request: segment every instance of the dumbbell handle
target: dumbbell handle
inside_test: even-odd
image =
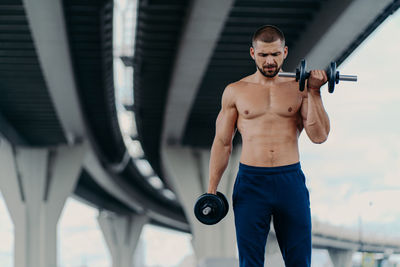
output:
[[[296,78],[296,73],[286,72],[278,72],[278,76],[283,77]]]
[[[211,211],[212,210],[211,207],[205,207],[202,211],[203,215],[208,215]]]
[[[355,75],[343,75],[339,74],[339,80],[346,81],[351,81],[356,82],[357,80],[357,76]],[[296,78],[296,73],[286,72],[280,72],[279,71],[278,76],[283,77]]]
[[[346,81],[351,81],[356,82],[357,80],[357,76],[355,75],[343,75],[339,74],[339,80]]]

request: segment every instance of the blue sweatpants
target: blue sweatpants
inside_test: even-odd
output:
[[[311,221],[309,195],[305,182],[305,177],[301,169],[300,163],[276,167],[259,167],[251,166],[240,163],[232,195],[240,267],[264,267],[264,260],[266,241],[270,228],[271,214],[272,216],[277,239],[286,267],[309,267],[311,263]]]

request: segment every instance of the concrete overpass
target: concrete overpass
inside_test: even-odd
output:
[[[386,18],[399,7],[399,1],[348,0],[344,1],[323,0],[301,1],[217,1],[207,0],[199,1],[175,0],[166,5],[156,0],[142,0],[132,7],[137,10],[134,55],[122,55],[125,63],[134,69],[132,89],[134,94],[134,104],[125,106],[125,111],[131,114],[133,126],[128,136],[120,130],[114,86],[113,2],[109,0],[96,1],[60,0],[9,0],[1,2],[0,37],[0,131],[2,135],[0,146],[1,165],[0,186],[16,229],[15,266],[56,266],[56,225],[66,198],[72,193],[101,209],[116,214],[108,216],[105,211],[98,218],[112,253],[115,266],[128,266],[143,224],[151,223],[193,233],[193,244],[198,258],[211,266],[210,258],[235,258],[235,244],[231,214],[218,226],[206,229],[193,219],[192,208],[196,197],[206,190],[209,149],[213,139],[215,119],[219,109],[220,97],[226,84],[252,72],[254,67],[247,53],[251,35],[255,28],[263,24],[276,24],[285,32],[290,50],[285,69],[292,70],[301,57],[306,57],[311,68],[324,67],[330,60],[336,60],[339,64]],[[239,153],[236,148],[219,189],[230,196]],[[329,247],[335,236],[314,232],[314,239],[321,240],[320,246]],[[119,236],[130,236],[130,242],[125,243],[109,236],[116,230]],[[397,251],[399,244],[381,243],[381,247]],[[240,146],[240,135],[233,140],[236,147]],[[380,251],[374,242],[367,243],[376,251]],[[352,251],[343,244],[338,246],[346,251]],[[132,153],[132,148],[142,150],[139,154]]]

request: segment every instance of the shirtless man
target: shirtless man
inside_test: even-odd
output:
[[[258,29],[253,36],[250,54],[254,60],[257,68],[255,73],[227,86],[222,94],[222,106],[216,121],[216,133],[211,150],[208,193],[215,194],[222,175],[226,168],[232,149],[232,140],[237,128],[242,136],[242,152],[232,197],[240,267],[257,267],[264,266],[265,245],[270,226],[271,214],[278,242],[286,267],[309,267],[311,263],[311,221],[309,195],[299,161],[298,139],[303,127],[313,143],[322,143],[327,139],[330,128],[329,119],[321,101],[320,88],[328,80],[324,70],[312,70],[307,83],[307,90],[300,92],[298,83],[292,78],[284,78],[277,75],[288,53],[283,33],[276,27],[268,25]]]

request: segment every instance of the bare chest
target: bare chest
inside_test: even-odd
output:
[[[257,87],[255,88],[243,88],[249,90],[242,90],[238,96],[236,103],[236,106],[240,117],[247,119],[251,119],[267,115],[277,115],[285,117],[291,117],[296,115],[301,107],[302,99],[301,93],[294,88],[288,87],[282,87],[278,88],[274,87]]]

